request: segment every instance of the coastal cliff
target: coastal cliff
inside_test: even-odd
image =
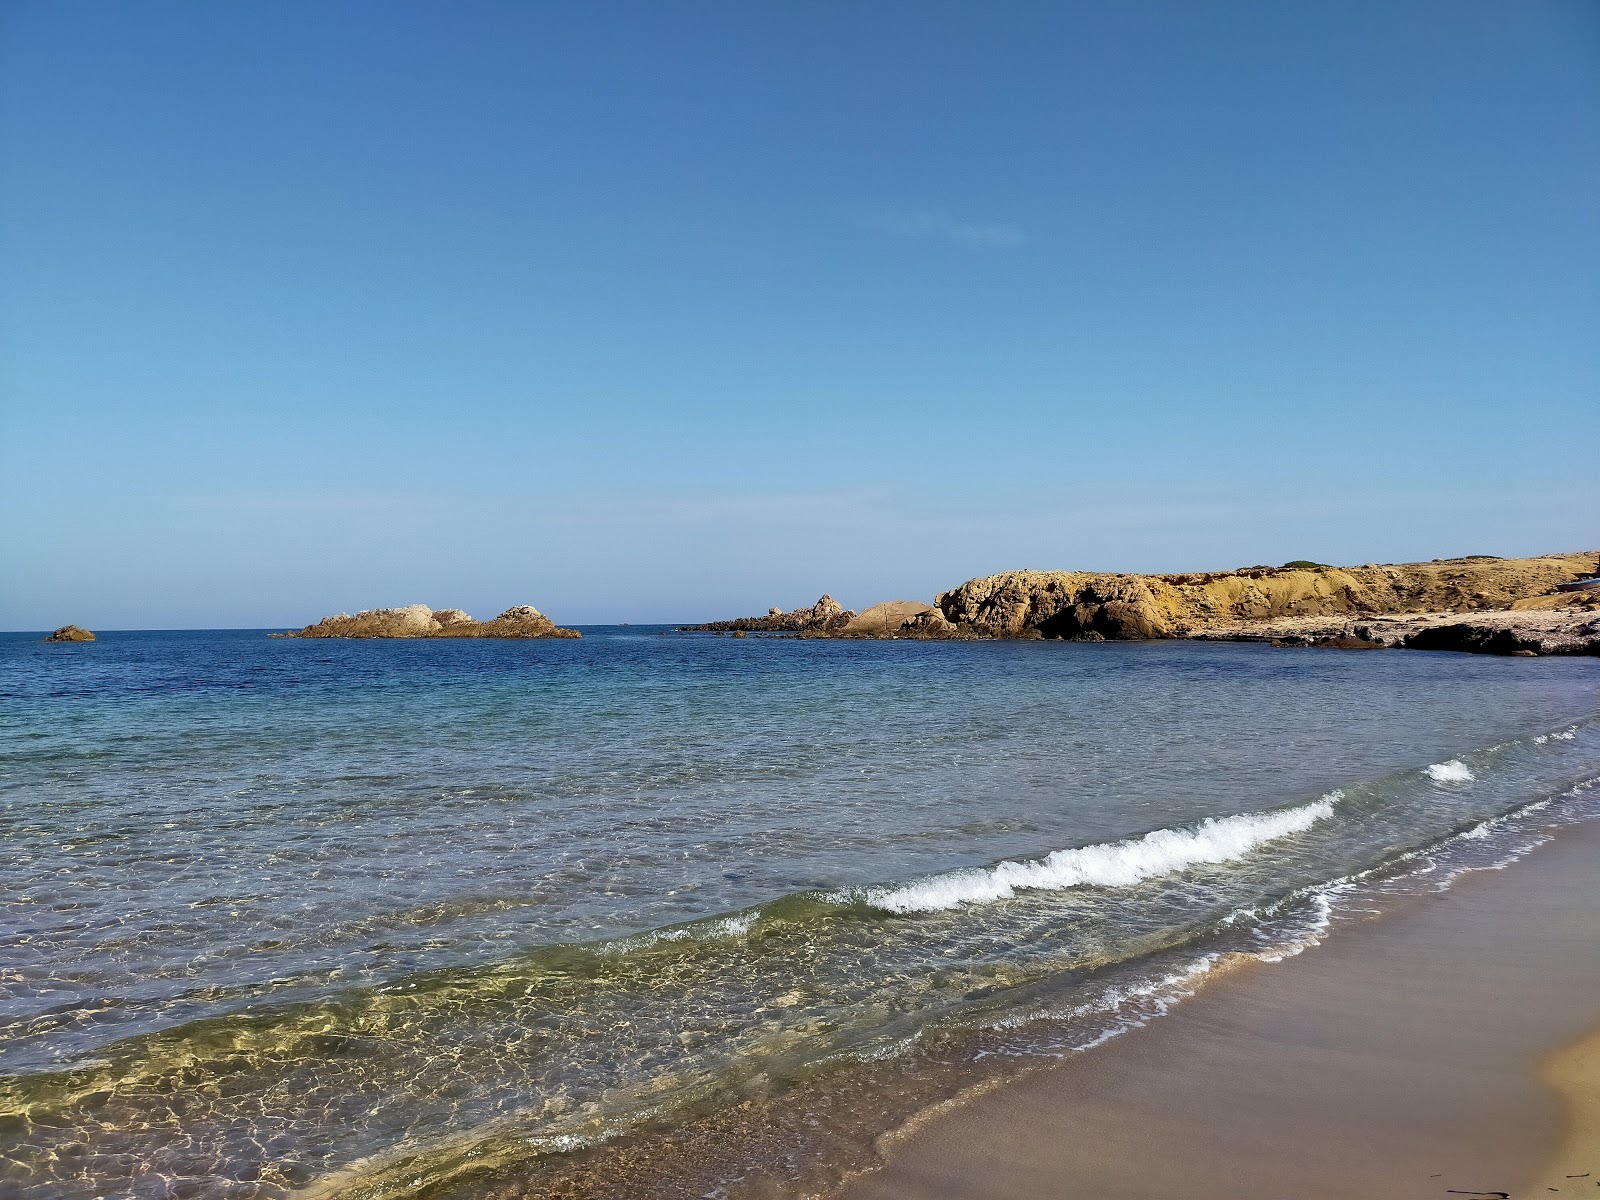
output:
[[[300,630],[272,636],[296,638],[504,638],[508,639],[577,638],[582,635],[576,630],[559,627],[532,605],[512,607],[490,621],[478,622],[460,609],[433,610],[427,605],[419,604],[402,608],[366,610],[353,615],[343,614],[327,617]]]

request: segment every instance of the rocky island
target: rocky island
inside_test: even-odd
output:
[[[578,630],[559,627],[537,609],[528,605],[512,607],[490,621],[477,621],[460,609],[434,610],[424,603],[401,608],[365,610],[352,615],[340,613],[298,630],[269,636],[293,638],[488,638],[521,639],[582,637]]]
[[[818,608],[684,628],[694,630],[746,629],[811,637],[875,637],[956,640],[1045,638],[1085,641],[1182,638],[1261,641],[1303,646],[1438,649],[1500,654],[1600,654],[1600,589],[1569,590],[1599,569],[1595,552],[1516,559],[1476,556],[1419,563],[1338,567],[1303,561],[1217,572],[1142,575],[1138,574],[1024,570],[976,578],[937,596],[930,606],[902,600],[876,606],[855,617],[824,596],[836,611],[818,620]]]
[[[57,629],[42,640],[46,642],[96,642],[96,634],[72,624],[68,624]]]

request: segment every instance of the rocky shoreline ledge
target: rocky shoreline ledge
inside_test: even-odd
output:
[[[525,605],[510,608],[492,620],[479,622],[460,609],[434,610],[424,603],[401,608],[366,610],[353,614],[337,614],[298,630],[268,635],[281,638],[500,638],[504,639],[581,638],[577,630],[559,627],[533,606]]]
[[[1561,591],[1600,570],[1594,551],[1519,559],[1478,556],[1419,563],[1334,567],[1304,561],[1218,572],[1147,575],[1081,572],[1015,571],[974,579],[936,597],[932,605],[895,600],[854,615],[826,596],[811,608],[680,628],[686,631],[779,633],[802,637],[853,637],[940,640],[1055,639],[1086,641],[1191,638],[1353,649],[1411,648],[1511,655],[1600,655],[1600,590]]]

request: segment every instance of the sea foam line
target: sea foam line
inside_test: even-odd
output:
[[[1125,887],[1195,865],[1237,860],[1267,842],[1305,831],[1332,814],[1343,793],[1336,790],[1311,803],[1288,809],[1206,819],[1191,827],[1159,830],[1127,840],[1056,851],[1040,860],[1001,862],[991,867],[959,869],[903,884],[868,888],[857,894],[866,902],[879,909],[898,913],[927,912],[1010,899],[1020,890],[1060,890],[1080,886]]]

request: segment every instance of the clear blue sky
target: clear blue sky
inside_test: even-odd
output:
[[[935,591],[1010,566],[1145,570],[1542,552],[1600,546],[1600,5],[1591,2],[1245,3],[12,3],[0,13],[0,629],[287,625],[343,609],[424,601],[484,615],[527,601],[570,623],[729,616],[834,594],[850,606]]]

